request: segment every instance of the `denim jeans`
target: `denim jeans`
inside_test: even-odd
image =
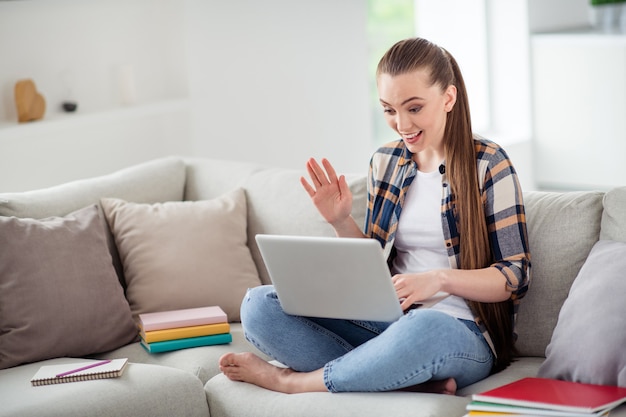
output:
[[[405,388],[431,380],[456,379],[458,389],[489,376],[493,361],[491,350],[474,322],[455,318],[443,312],[425,309],[414,309],[393,323],[304,317],[289,315],[283,311],[273,286],[267,285],[250,289],[244,298],[241,309],[241,319],[246,339],[264,353],[296,371],[306,372],[324,368],[324,384],[332,392],[352,392],[389,391]]]

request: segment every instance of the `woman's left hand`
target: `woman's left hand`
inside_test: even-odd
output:
[[[405,312],[411,305],[431,297],[441,290],[441,285],[440,281],[437,277],[436,271],[429,271],[429,272],[409,274],[397,274],[392,277],[392,281],[398,297],[401,301],[401,309]]]

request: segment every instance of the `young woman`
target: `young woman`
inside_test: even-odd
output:
[[[465,85],[457,63],[446,50],[424,39],[414,38],[398,42],[382,58],[376,71],[381,106],[388,124],[401,138],[376,150],[370,162],[366,223],[364,233],[351,217],[352,197],[344,176],[338,176],[328,160],[307,162],[310,182],[302,178],[302,184],[320,213],[334,228],[338,237],[376,238],[385,250],[392,273],[394,286],[404,309],[441,291],[452,295],[429,309],[412,309],[394,323],[368,322],[291,316],[283,313],[272,285],[251,289],[242,303],[241,319],[247,339],[262,351],[287,367],[277,367],[251,353],[227,354],[220,359],[221,370],[228,378],[287,393],[326,391],[330,392],[412,390],[454,394],[457,388],[464,387],[508,366],[514,354],[514,318],[519,301],[528,288],[530,260],[522,194],[515,171],[506,153],[497,144],[473,135]]]

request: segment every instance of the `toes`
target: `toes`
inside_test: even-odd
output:
[[[224,368],[232,365],[233,363],[234,354],[232,353],[225,353],[219,360],[219,364],[220,368]]]

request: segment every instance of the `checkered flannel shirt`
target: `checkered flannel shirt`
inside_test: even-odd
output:
[[[493,259],[492,267],[496,268],[505,276],[507,284],[512,291],[511,297],[514,308],[512,320],[515,321],[520,300],[528,289],[530,273],[530,257],[522,192],[513,166],[505,151],[496,144],[483,138],[477,137],[474,140],[476,150],[479,185],[484,207]],[[384,249],[387,258],[391,257],[393,245],[404,200],[409,187],[416,175],[417,165],[412,159],[412,154],[405,146],[401,139],[380,147],[373,155],[370,163],[368,189],[368,203],[365,224],[365,234],[378,240]],[[443,171],[442,180],[442,198],[441,209],[443,231],[451,269],[459,269],[460,240],[455,215],[455,198],[451,192],[444,165],[439,169]],[[485,327],[475,313],[475,320],[493,351],[493,343]]]

